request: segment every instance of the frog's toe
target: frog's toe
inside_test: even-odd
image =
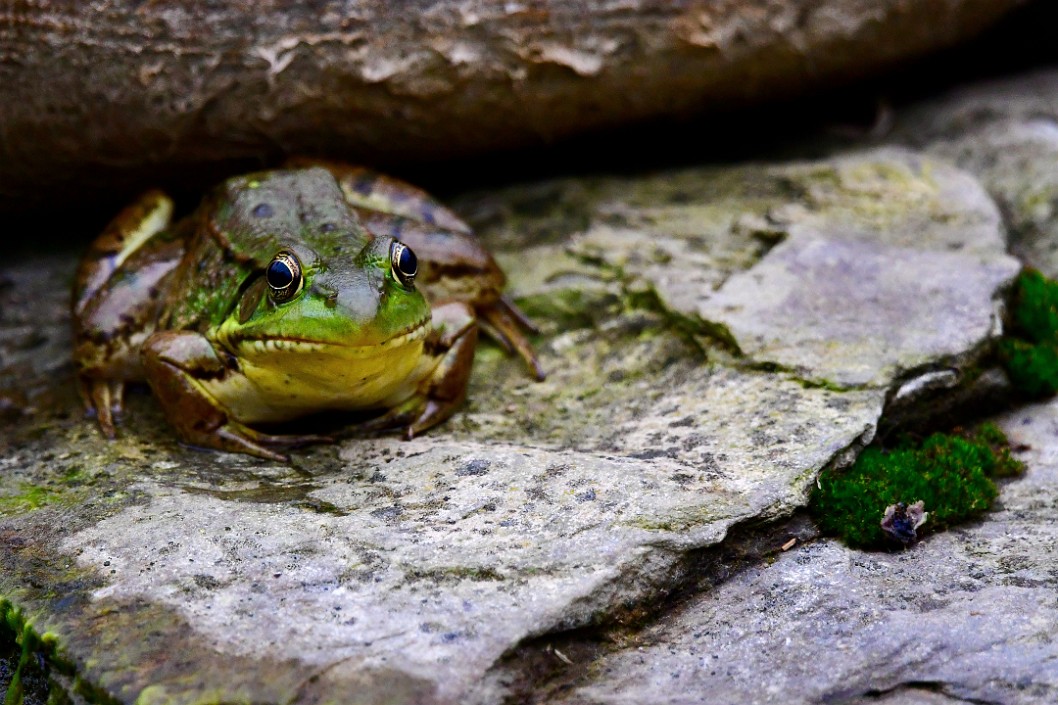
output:
[[[348,428],[354,435],[370,435],[384,432],[399,428],[406,427],[416,418],[421,401],[416,398],[409,402],[393,408],[380,415],[352,425]]]
[[[482,328],[503,347],[509,352],[514,351],[520,356],[537,381],[545,380],[546,375],[526,334],[539,333],[538,329],[529,320],[507,297],[501,297],[494,302],[480,309]]]
[[[95,415],[101,432],[106,438],[113,440],[116,436],[115,417],[123,414],[124,382],[112,380],[80,378],[80,384],[81,394],[84,401],[87,413]]]
[[[392,409],[381,415],[352,426],[351,431],[356,434],[367,435],[401,429],[405,440],[410,440],[420,433],[440,423],[450,417],[458,407],[461,399],[447,400],[416,396],[399,406]]]
[[[427,399],[420,409],[415,419],[404,428],[404,440],[411,440],[419,433],[428,429],[449,418],[459,406],[459,401]]]
[[[261,458],[285,463],[290,461],[289,456],[272,450],[252,440],[236,429],[225,427],[215,430],[208,439],[200,446],[212,449],[218,449],[226,451],[246,453]]]
[[[263,433],[231,419],[214,428],[199,427],[193,430],[186,430],[182,434],[187,442],[194,446],[249,454],[258,457],[279,462],[289,462],[291,457],[270,447],[275,446],[290,448],[312,443],[333,442],[332,438],[319,435],[280,435]]]

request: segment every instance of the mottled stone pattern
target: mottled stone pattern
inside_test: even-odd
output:
[[[1054,167],[1058,159],[1058,71],[1051,69],[1016,78],[965,88],[909,111],[898,123],[893,139],[917,145],[975,174],[992,194],[1008,216],[1011,250],[1028,264],[1051,276],[1058,275],[1058,170]]]
[[[511,292],[540,324],[539,349],[549,378],[537,384],[494,346],[481,345],[466,407],[445,425],[414,441],[345,438],[338,444],[299,451],[289,466],[178,445],[149,395],[134,394],[118,442],[106,443],[82,416],[72,389],[62,287],[74,257],[30,258],[7,268],[3,300],[3,351],[12,425],[0,439],[0,594],[31,615],[35,630],[54,632],[67,670],[119,702],[492,702],[521,696],[494,665],[525,639],[605,621],[658,600],[684,582],[692,554],[720,543],[731,530],[787,517],[801,508],[821,468],[846,462],[873,437],[888,393],[915,375],[947,371],[954,385],[997,332],[996,304],[1018,266],[1005,252],[998,213],[974,179],[936,160],[903,151],[884,150],[807,163],[700,169],[652,176],[559,181],[473,197],[459,202],[511,273]],[[40,340],[25,340],[20,321],[49,321]]]
[[[774,563],[753,568],[690,603],[641,636],[640,648],[619,652],[592,665],[590,681],[552,702],[585,705],[640,703],[877,703],[1050,703],[1058,700],[1056,577],[1058,573],[1058,527],[1053,523],[1058,502],[1058,465],[1054,449],[1058,431],[1058,403],[1024,408],[997,420],[1013,443],[1026,447],[1019,456],[1030,466],[1026,477],[1003,486],[1000,508],[976,525],[933,536],[911,550],[886,554],[854,552],[828,539],[785,553]]]

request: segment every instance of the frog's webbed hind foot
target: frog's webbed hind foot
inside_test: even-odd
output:
[[[289,462],[289,457],[266,446],[275,446],[283,448],[292,448],[315,443],[324,443],[333,442],[333,437],[312,434],[296,435],[283,435],[265,434],[230,419],[228,422],[215,429],[209,437],[209,443],[198,443],[190,442],[191,445],[200,445],[235,452],[247,453],[255,456],[282,462]]]
[[[80,393],[87,413],[96,416],[101,433],[107,438],[113,440],[116,436],[115,417],[120,417],[123,411],[125,381],[121,380],[97,379],[82,375],[78,379]]]
[[[404,403],[378,416],[350,427],[353,433],[369,435],[402,428],[405,440],[410,440],[423,431],[442,422],[451,416],[458,407],[462,397],[454,401],[433,399],[416,396]]]
[[[531,322],[506,296],[501,296],[496,301],[478,308],[482,323],[482,328],[503,347],[509,352],[516,352],[522,359],[537,381],[543,381],[546,376],[525,333],[539,333],[538,329]]]
[[[191,445],[247,454],[280,462],[289,462],[289,457],[273,450],[267,446],[289,447],[332,440],[327,437],[315,435],[271,435],[252,429],[231,416],[197,380],[201,379],[222,380],[233,371],[221,361],[208,341],[200,334],[188,331],[166,331],[153,334],[143,346],[142,356],[149,383],[160,402],[168,420],[185,442]]]

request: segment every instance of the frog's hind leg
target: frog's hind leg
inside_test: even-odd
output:
[[[222,361],[210,343],[199,333],[188,331],[166,331],[153,334],[142,347],[143,362],[148,382],[158,398],[168,420],[184,441],[192,445],[228,451],[245,453],[285,463],[290,458],[267,447],[271,445],[288,447],[332,440],[327,437],[315,435],[271,435],[254,430],[231,416],[200,381],[222,381],[229,375],[239,373],[233,366]]]
[[[171,223],[174,205],[172,200],[161,191],[153,190],[146,193],[119,213],[107,226],[101,235],[95,239],[81,260],[75,278],[73,308],[75,315],[81,314],[87,304],[129,257],[144,247],[147,242],[167,228]]]
[[[538,330],[529,320],[506,296],[501,296],[495,301],[486,305],[479,306],[478,310],[483,322],[482,328],[503,347],[509,352],[517,352],[530,370],[537,381],[545,380],[546,375],[539,362],[531,344],[526,336],[526,331],[538,334]]]
[[[169,276],[183,255],[182,243],[170,237],[157,237],[170,227],[173,209],[173,201],[160,191],[150,191],[120,212],[93,243],[80,261],[75,280],[72,305],[74,342],[73,357],[78,367],[78,385],[87,412],[96,416],[103,436],[115,438],[115,418],[122,413],[125,383],[143,379],[139,347],[153,328]]]

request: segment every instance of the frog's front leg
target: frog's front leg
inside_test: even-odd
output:
[[[167,278],[179,261],[183,251],[180,242],[158,237],[170,226],[173,202],[160,191],[150,191],[120,212],[93,243],[80,262],[75,279],[73,294],[74,359],[77,364],[79,389],[87,411],[96,413],[101,432],[108,438],[115,438],[114,416],[121,414],[125,382],[142,379],[139,357],[139,347],[152,330]]]
[[[409,440],[418,434],[448,419],[459,407],[465,398],[471,372],[478,329],[473,309],[468,304],[456,302],[435,307],[432,312],[432,332],[426,341],[422,360],[410,378],[415,384],[409,395],[405,390],[401,400],[395,401],[388,412],[357,427],[358,431],[375,431],[403,427],[405,437]]]
[[[222,450],[247,453],[272,460],[287,461],[288,457],[264,446],[271,445],[289,446],[329,440],[325,437],[312,435],[273,435],[260,432],[238,422],[206,388],[203,382],[223,382],[241,374],[234,358],[218,352],[203,335],[190,331],[164,331],[152,335],[142,347],[142,357],[147,380],[160,402],[167,419],[184,441],[190,444]]]

